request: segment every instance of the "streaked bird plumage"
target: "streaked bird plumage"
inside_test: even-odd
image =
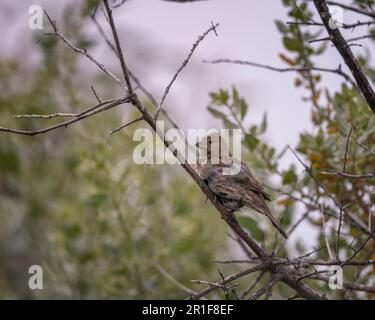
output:
[[[287,235],[278,222],[273,216],[266,202],[271,200],[269,195],[264,190],[264,189],[254,176],[248,166],[244,163],[236,159],[230,154],[229,149],[225,141],[218,133],[214,132],[209,134],[201,139],[197,145],[199,152],[198,163],[196,167],[197,172],[224,207],[229,211],[233,212],[238,210],[243,207],[248,207],[268,217],[276,229],[287,239]],[[234,166],[238,166],[236,173],[230,175],[224,174],[224,170],[228,170]]]

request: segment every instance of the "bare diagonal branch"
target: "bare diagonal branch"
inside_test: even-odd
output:
[[[59,32],[55,22],[54,22],[48,14],[46,10],[44,12],[52,27],[54,31],[53,33],[45,33],[45,35],[50,36],[55,36],[59,38],[69,47],[74,51],[85,56],[94,63],[105,73],[109,76],[117,83],[121,86],[123,86],[123,84],[121,80],[112,72],[105,66],[96,59],[90,54],[88,53],[86,49],[82,49],[77,47],[61,33]]]
[[[362,69],[357,59],[354,55],[350,47],[342,35],[338,28],[332,29],[330,25],[330,22],[332,18],[329,9],[325,0],[314,0],[315,6],[330,37],[330,39],[342,57],[346,64],[350,70],[357,83],[360,90],[367,102],[370,108],[375,115],[375,93],[368,79]]]
[[[117,31],[113,18],[112,11],[109,4],[108,5],[108,0],[103,0],[104,5],[108,16],[109,22],[112,32],[115,44],[116,50],[118,53],[124,78],[125,78],[126,85],[130,96],[133,94],[133,89],[131,83],[129,74],[128,69],[126,65],[121,45],[119,39]]]
[[[22,135],[27,135],[32,136],[53,131],[60,128],[65,128],[74,123],[82,120],[92,116],[98,113],[111,109],[116,106],[129,102],[129,98],[124,98],[105,105],[101,107],[102,104],[95,106],[95,108],[90,108],[90,111],[86,111],[81,113],[72,119],[41,129],[35,130],[23,130],[0,127],[0,132],[5,132],[17,134]]]

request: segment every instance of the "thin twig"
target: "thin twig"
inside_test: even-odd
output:
[[[135,119],[115,129],[111,130],[110,135],[112,135],[117,132],[137,122],[144,120],[144,117],[142,116],[140,117]]]
[[[342,71],[341,67],[334,69],[314,67],[295,67],[281,68],[263,64],[253,62],[244,60],[228,59],[216,59],[214,60],[203,60],[204,63],[210,63],[212,64],[225,63],[243,65],[260,68],[272,71],[284,73],[285,72],[305,72],[316,71],[320,72],[333,73],[342,76],[345,80],[349,82],[356,88],[356,85],[349,75]]]
[[[217,283],[219,285],[224,285],[232,281],[254,272],[262,270],[266,268],[267,264],[263,263],[253,267],[240,272],[227,277],[223,280]],[[194,300],[199,299],[208,294],[217,288],[216,286],[209,286],[209,287],[197,293],[190,296],[189,299],[190,299]]]
[[[348,10],[359,14],[364,15],[371,17],[375,19],[375,13],[373,13],[369,12],[357,7],[347,5],[340,2],[332,1],[327,1],[327,4],[331,5],[338,6],[346,10]]]
[[[229,296],[228,289],[225,285],[223,288],[222,287],[226,300],[229,300]],[[225,278],[223,274],[219,268],[217,268],[219,274],[223,282],[225,279]]]
[[[95,89],[92,85],[91,88],[91,89],[99,104],[100,102],[101,104],[101,100],[97,94]]]
[[[339,219],[337,232],[336,253],[336,259],[340,259],[339,258],[340,241],[342,222],[344,204],[343,202],[344,198],[344,184],[341,180],[340,189],[340,206]],[[343,167],[342,173],[345,174],[346,172],[347,157],[349,149],[349,145],[352,132],[352,128],[351,128],[347,136],[345,147],[345,149]]]
[[[235,241],[236,241],[248,258],[252,258],[253,256],[252,252],[250,251],[248,247],[240,237],[236,234],[232,235],[233,234],[229,234],[229,237]]]
[[[342,267],[346,265],[355,258],[358,254],[364,247],[372,237],[374,230],[372,230],[372,231],[368,237],[363,242],[358,249],[354,250],[354,253],[346,260],[339,265]]]
[[[119,7],[123,5],[127,0],[123,0],[117,4],[113,4],[113,6],[112,6],[114,9]]]
[[[212,24],[210,28],[206,30],[203,34],[199,36],[195,43],[193,45],[187,57],[174,75],[172,79],[167,86],[162,97],[155,114],[154,119],[157,120],[161,109],[164,102],[168,94],[171,87],[178,76],[188,63],[194,52],[198,46],[200,42],[204,40],[207,35],[212,31],[217,35],[217,33],[216,29],[219,25],[219,23],[215,23],[217,24]]]
[[[301,163],[305,170],[314,181],[317,185],[317,186],[321,188],[334,203],[340,210],[341,207],[340,203],[337,200],[327,189],[315,176],[312,171],[312,169],[307,166],[302,160],[296,152],[289,146],[288,147],[293,154],[300,163]],[[347,217],[351,220],[353,224],[363,232],[372,237],[375,237],[374,232],[370,232],[367,228],[366,226],[359,218],[343,208],[343,211]]]
[[[313,271],[305,274],[299,277],[298,280],[299,281],[300,281],[304,279],[309,278],[316,275],[324,273],[327,273],[331,271],[329,269],[325,269],[323,270]]]
[[[158,107],[158,103],[150,91],[145,87],[134,73],[128,68],[129,75],[138,88],[146,97],[157,110]],[[106,43],[109,48],[113,51],[117,58],[119,58],[119,56],[113,43],[108,38],[103,29],[97,20],[95,15],[96,11],[94,11],[91,16],[92,19],[99,33],[102,37]],[[177,124],[171,117],[163,108],[160,112],[163,114],[163,115],[170,123],[174,128],[179,129],[179,127]]]
[[[50,119],[58,117],[75,117],[78,115],[75,113],[55,113],[51,114],[47,114],[45,115],[39,114],[24,114],[14,115],[14,118],[19,119],[26,119],[35,118],[46,119]]]
[[[330,244],[327,236],[326,229],[326,223],[324,210],[323,206],[321,206],[322,220],[322,233],[325,240],[326,247],[328,252],[328,254],[331,260],[333,259],[333,256]],[[336,258],[338,259],[338,255]]]
[[[251,263],[251,261],[249,260],[214,260],[211,262],[218,264],[238,264],[247,263]]]
[[[374,35],[362,35],[364,36],[360,36],[347,39],[346,40],[347,43],[353,42],[366,39],[370,39],[374,38]],[[324,38],[320,38],[309,40],[310,45],[312,43],[322,42],[325,41],[329,41],[332,39],[329,37],[322,37]]]
[[[286,259],[280,258],[276,258],[273,260],[273,264],[276,265],[280,264],[283,265],[308,266],[326,266],[339,265],[345,262],[345,266],[360,266],[375,265],[375,260],[371,260],[353,261],[346,262],[346,260],[333,260],[329,261],[313,260],[304,260],[316,252],[326,247],[327,246],[323,246],[318,249],[316,249],[309,253],[291,260],[287,258]],[[230,260],[218,261],[215,263],[237,263],[242,264],[246,263],[251,264],[256,264],[262,261],[258,258],[254,257],[253,259],[245,260]]]
[[[157,270],[164,276],[179,288],[185,292],[189,294],[195,294],[197,293],[193,290],[187,287],[177,280],[171,275],[163,268],[159,265],[156,265]]]
[[[196,284],[200,284],[209,285],[213,287],[220,288],[225,288],[225,286],[221,284],[207,281],[203,280],[191,280],[189,281]]]
[[[362,284],[358,284],[345,282],[343,284],[343,288],[348,290],[357,291],[361,291],[371,293],[375,293],[375,286],[367,286]],[[313,275],[309,277],[312,279],[313,279],[326,282],[327,283],[329,283],[330,279],[331,278],[321,275]]]
[[[308,266],[326,266],[339,265],[343,263],[344,261],[339,260],[327,261],[305,260],[296,259],[292,260],[282,259],[277,261],[279,262],[277,263],[289,265]],[[346,263],[345,262],[345,266],[360,266],[375,265],[375,260],[369,260],[365,261],[350,261]]]
[[[270,291],[273,286],[283,277],[283,275],[278,273],[273,273],[270,280],[261,288],[255,292],[252,296],[250,296],[249,300],[256,300],[262,296],[264,294]]]
[[[325,248],[325,246],[321,246],[318,248],[316,248],[309,252],[298,257],[297,260],[297,261],[299,260],[300,261],[305,258],[309,257],[315,253],[318,252],[324,248]]]
[[[288,237],[292,234],[301,223],[309,216],[310,212],[311,211],[307,211],[300,217],[301,218],[297,220],[289,230],[287,233],[288,233]]]
[[[244,298],[255,288],[262,278],[266,272],[264,269],[258,276],[248,289],[245,290],[242,294],[240,298],[240,300],[246,299]]]
[[[123,87],[123,84],[121,80],[110,71],[110,70],[88,53],[86,49],[82,49],[77,47],[62,34],[59,32],[55,22],[51,19],[46,10],[44,10],[44,12],[54,31],[54,33],[45,33],[45,35],[50,36],[55,36],[59,38],[69,47],[74,51],[85,56],[94,63],[104,72],[109,76],[117,83],[121,86]]]
[[[8,128],[0,127],[0,132],[5,132],[23,135],[27,135],[32,136],[44,133],[55,130],[59,128],[65,127],[66,128],[70,125],[74,123],[82,120],[89,117],[93,116],[93,115],[110,109],[116,106],[129,102],[129,98],[125,98],[120,100],[115,101],[109,104],[106,104],[102,107],[97,106],[87,109],[91,111],[86,110],[72,119],[42,129],[34,130],[21,130]]]
[[[359,145],[369,153],[372,155],[375,155],[375,151],[370,149],[370,148],[363,144],[363,143],[357,141],[355,142]]]
[[[113,18],[112,11],[108,3],[108,0],[103,0],[106,11],[108,16],[109,22],[112,32],[115,44],[116,50],[118,53],[121,66],[126,85],[130,96],[132,96],[133,92],[133,90],[130,79],[128,71],[121,46],[116,28]]]
[[[363,174],[354,174],[339,172],[329,170],[331,171],[321,171],[320,173],[324,175],[334,175],[339,176],[344,178],[353,179],[368,179],[375,178],[375,172],[371,173]]]

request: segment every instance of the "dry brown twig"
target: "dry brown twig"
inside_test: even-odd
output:
[[[315,67],[293,67],[281,68],[263,64],[253,62],[244,60],[230,59],[217,59],[213,60],[203,60],[204,63],[216,64],[223,63],[242,65],[254,67],[282,73],[287,72],[297,72],[301,73],[313,71],[317,71],[322,72],[331,73],[339,75],[349,82],[355,87],[357,87],[355,83],[348,74],[343,71],[340,64],[336,69],[323,68]]]
[[[114,53],[117,58],[119,58],[119,54],[116,50],[115,46],[107,36],[104,31],[96,17],[98,6],[96,6],[91,14],[91,18],[96,27],[99,34],[103,39],[107,45],[110,50]],[[130,77],[137,87],[144,95],[154,107],[156,110],[158,107],[158,103],[151,92],[145,87],[134,73],[128,68],[128,72]],[[161,109],[160,113],[162,113],[167,120],[174,128],[179,129],[178,125],[164,109]]]
[[[332,200],[338,209],[342,211],[345,215],[351,222],[353,224],[360,230],[367,235],[371,237],[375,237],[375,235],[374,231],[372,231],[368,230],[367,226],[356,216],[347,210],[346,206],[342,206],[339,202],[327,189],[316,177],[313,173],[311,168],[304,163],[304,162],[293,149],[289,146],[289,148],[293,154],[299,162],[304,168],[306,172],[314,181],[319,188],[324,191],[327,196]]]
[[[164,102],[174,82],[177,78],[180,73],[186,66],[190,60],[190,59],[194,53],[194,52],[200,43],[200,42],[204,40],[207,35],[212,31],[214,32],[216,36],[218,35],[216,29],[219,25],[219,23],[215,24],[211,22],[211,25],[202,35],[198,36],[198,38],[194,43],[188,55],[176,72],[171,80],[166,87],[161,100],[157,108],[156,113],[154,117],[155,120],[157,120],[161,109]]]
[[[338,227],[337,232],[336,253],[336,259],[339,259],[340,241],[342,224],[343,212],[344,206],[347,205],[343,203],[344,195],[344,183],[345,182],[341,181],[340,188],[340,209]],[[344,175],[346,172],[347,158],[349,150],[349,145],[352,132],[353,129],[351,128],[347,136],[345,147],[344,159],[342,171]]]
[[[45,33],[45,35],[50,36],[56,36],[61,39],[64,43],[74,51],[85,56],[86,58],[90,60],[95,64],[105,73],[111,78],[118,84],[123,87],[123,84],[121,80],[112,72],[105,66],[97,60],[90,54],[88,53],[86,49],[82,49],[77,47],[70,41],[61,33],[58,30],[56,23],[50,17],[46,10],[44,10],[44,12],[54,31],[53,33],[49,32]]]
[[[249,300],[255,300],[259,299],[262,295],[270,291],[275,284],[282,278],[282,274],[277,273],[273,273],[271,276],[271,278],[263,287],[258,290],[251,296],[250,296]]]
[[[324,175],[334,175],[339,176],[343,178],[354,179],[368,179],[375,178],[375,172],[364,174],[353,174],[341,172],[335,171],[329,170],[331,171],[321,171],[320,173]]]
[[[266,268],[266,264],[258,264],[258,265],[240,272],[227,277],[219,282],[215,283],[217,285],[210,285],[209,287],[190,296],[188,299],[195,300],[199,299],[207,295],[217,288],[221,285],[225,285],[230,282],[245,276],[254,272],[262,270]]]
[[[99,113],[109,110],[119,105],[130,102],[129,98],[125,98],[116,100],[110,100],[114,102],[107,103],[109,102],[104,102],[93,107],[91,107],[84,111],[80,113],[74,115],[72,119],[41,129],[35,130],[23,130],[0,127],[0,132],[5,132],[17,134],[22,135],[27,135],[32,136],[53,131],[60,128],[66,128],[70,125],[92,116]],[[49,117],[52,115],[17,115],[18,119],[23,117],[27,118],[44,117]]]
[[[375,13],[362,9],[361,8],[350,5],[345,4],[341,2],[335,1],[326,1],[327,4],[335,6],[338,6],[346,10],[354,12],[358,14],[367,16],[371,18],[375,18]],[[312,2],[314,0],[308,0]]]
[[[370,148],[365,145],[362,143],[358,141],[355,142],[370,154],[375,156],[375,151],[370,149]]]
[[[177,280],[161,266],[159,265],[155,265],[156,269],[165,277],[172,282],[172,283],[185,292],[192,295],[197,293],[195,291],[187,287]]]

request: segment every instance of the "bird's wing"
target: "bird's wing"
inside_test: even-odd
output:
[[[232,176],[233,179],[244,187],[251,190],[252,191],[260,194],[267,200],[271,200],[270,195],[265,192],[263,187],[257,180],[248,167],[245,163],[241,162],[241,173]]]
[[[216,166],[216,170],[212,171],[213,175],[212,173],[207,179],[209,187],[213,193],[218,196],[237,201],[241,201],[242,197],[241,193],[239,193],[238,183],[230,179],[233,176],[223,175],[221,169]]]

